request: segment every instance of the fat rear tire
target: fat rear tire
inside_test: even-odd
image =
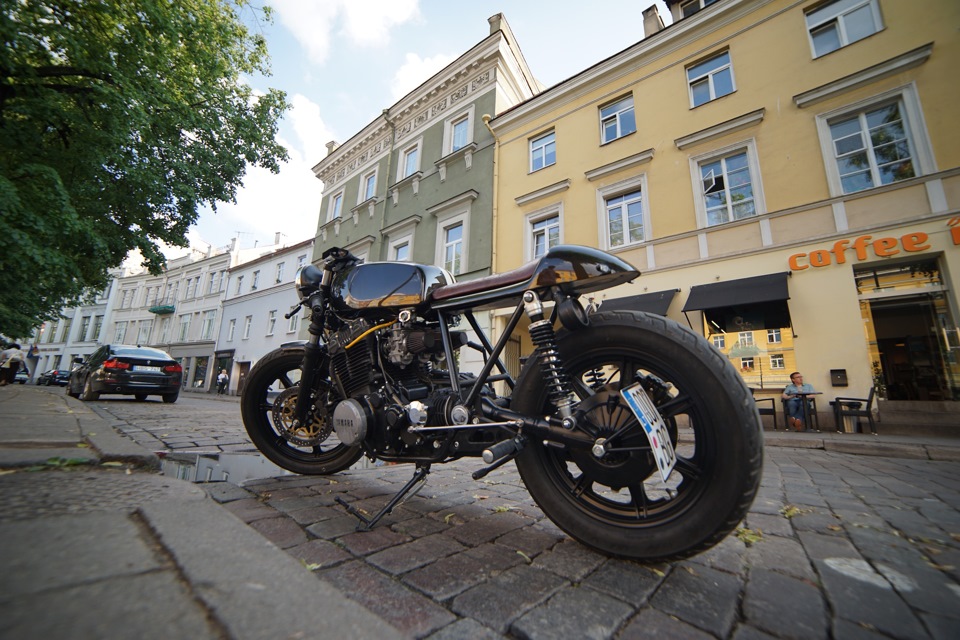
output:
[[[350,447],[340,442],[330,425],[331,417],[326,414],[325,407],[330,387],[327,375],[327,360],[323,358],[320,366],[318,388],[321,396],[315,403],[321,413],[315,416],[312,425],[321,435],[308,445],[291,441],[287,422],[292,416],[291,401],[295,401],[304,353],[302,349],[275,350],[259,360],[247,376],[241,399],[241,412],[244,425],[252,441],[267,458],[282,468],[303,475],[329,475],[348,468],[362,456],[362,449],[358,446]],[[287,402],[275,408],[274,403],[284,391]],[[279,414],[282,418],[278,424],[276,418]]]
[[[762,472],[762,433],[760,419],[748,388],[728,360],[699,335],[664,317],[633,311],[602,311],[592,316],[590,327],[574,332],[559,332],[557,347],[583,406],[593,405],[579,426],[602,438],[625,428],[612,444],[623,451],[607,453],[599,460],[586,447],[580,451],[544,446],[541,440],[532,437],[515,462],[533,499],[553,522],[579,542],[607,554],[647,561],[674,560],[695,555],[720,542],[743,519],[757,492]],[[619,395],[619,390],[634,383],[636,371],[670,384],[664,394],[648,393],[662,415],[677,453],[677,464],[666,484],[661,479],[642,428]],[[524,415],[545,415],[553,412],[539,362],[532,357],[513,394],[512,409]]]

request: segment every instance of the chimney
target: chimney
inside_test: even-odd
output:
[[[326,143],[327,153],[328,157],[332,153],[339,147],[339,143],[335,141],[330,141]]]
[[[281,237],[283,234],[280,232],[276,232],[275,235],[275,240],[274,244],[279,246]]]
[[[235,252],[238,248],[238,237],[237,239],[236,237],[231,239],[230,250],[229,248],[230,253],[231,253]]]
[[[654,4],[642,12],[643,19],[644,37],[648,37],[664,29],[664,24],[658,10],[657,6]]]
[[[489,35],[493,35],[501,30],[501,22],[503,17],[502,13],[498,13],[488,18],[488,22],[490,26]]]

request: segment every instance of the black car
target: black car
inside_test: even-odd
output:
[[[65,386],[68,384],[70,376],[70,371],[62,369],[52,369],[44,372],[37,376],[36,383],[38,385],[49,386],[54,385],[61,386]]]
[[[176,402],[181,386],[182,366],[167,353],[154,348],[125,345],[104,345],[85,360],[78,358],[73,361],[78,365],[71,373],[67,393],[86,401],[98,400],[101,394],[133,395],[139,401],[146,399],[148,395],[160,395],[165,403]]]

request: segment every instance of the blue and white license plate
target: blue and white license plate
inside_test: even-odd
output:
[[[676,455],[664,421],[640,384],[637,383],[619,392],[641,424],[648,439],[658,468],[662,479],[666,482],[676,463]]]
[[[135,372],[160,372],[162,367],[157,366],[134,365],[131,369]]]

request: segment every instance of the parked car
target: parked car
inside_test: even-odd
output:
[[[50,385],[65,386],[68,384],[70,373],[69,371],[62,369],[54,369],[43,372],[36,379],[36,385],[52,386]]]
[[[29,373],[27,369],[22,366],[15,375],[15,382],[21,384],[25,384],[29,379]]]
[[[158,349],[120,344],[102,346],[85,360],[77,358],[73,361],[78,366],[71,372],[67,393],[84,401],[98,400],[101,394],[133,395],[138,401],[143,401],[150,395],[160,395],[165,403],[176,403],[181,386],[182,366],[168,354]]]

